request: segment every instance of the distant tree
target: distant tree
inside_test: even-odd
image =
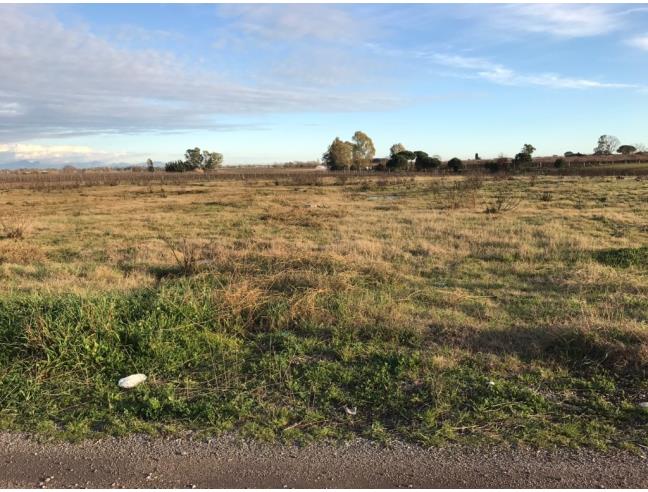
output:
[[[475,160],[481,160],[481,159],[478,153],[475,153],[474,161]]]
[[[392,156],[387,163],[387,167],[391,169],[408,170],[414,167],[414,162],[417,157],[415,153],[407,150],[403,150]]]
[[[636,143],[632,145],[637,149],[637,152],[645,152],[648,150],[646,146],[647,145],[645,145],[641,143]]]
[[[525,153],[531,156],[536,149],[533,145],[529,144],[524,144],[522,148],[520,153]]]
[[[400,152],[399,151],[398,155],[402,156],[409,160],[415,160],[417,156],[414,152],[406,150],[404,150]]]
[[[629,145],[621,145],[615,150],[619,153],[625,155],[629,155],[634,153],[637,152],[637,148],[635,146]]]
[[[345,142],[336,137],[329,147],[327,151],[323,156],[322,160],[327,167],[332,170],[337,170],[350,169],[353,163],[353,145],[349,142]]]
[[[532,162],[532,158],[531,154],[524,152],[520,152],[514,157],[513,162],[514,167],[517,167],[521,165],[529,164]]]
[[[358,168],[368,166],[372,161],[375,155],[375,148],[372,139],[361,131],[356,131],[352,138],[353,152],[353,167]]]
[[[201,168],[203,163],[204,158],[200,148],[197,147],[193,149],[188,149],[185,153],[185,159],[188,168],[192,170],[194,169]]]
[[[453,170],[453,172],[458,172],[464,167],[463,163],[459,158],[455,157],[451,159],[447,162],[448,168],[449,168]]]
[[[146,162],[146,167],[149,172],[154,172],[155,170],[154,164],[152,160],[149,157]]]
[[[168,172],[184,172],[190,170],[190,169],[185,161],[179,160],[175,160],[177,161],[170,161],[165,164],[165,171]]]
[[[223,161],[223,155],[219,153],[215,152],[210,152],[206,150],[203,153],[202,168],[206,170],[212,170],[221,166]]]
[[[496,159],[489,161],[485,162],[484,166],[488,171],[493,172],[499,172],[508,171],[511,165],[511,159],[501,156]]]
[[[390,157],[392,157],[400,153],[401,152],[406,150],[405,146],[404,145],[400,143],[396,143],[390,147]]]
[[[435,157],[430,157],[426,152],[421,151],[414,152],[416,159],[414,164],[416,170],[420,171],[432,169],[439,167],[441,165],[441,161]]]
[[[594,149],[594,154],[599,155],[610,155],[619,147],[620,143],[619,139],[617,137],[610,135],[601,135],[598,140],[597,145]]]
[[[400,153],[391,156],[389,160],[387,161],[386,166],[388,169],[395,170],[407,170],[410,164],[409,159]]]
[[[574,157],[575,155],[575,153],[571,151],[568,151],[564,153],[564,157]]]
[[[566,160],[563,158],[557,158],[554,163],[554,167],[557,168],[561,168],[565,167],[566,163]]]

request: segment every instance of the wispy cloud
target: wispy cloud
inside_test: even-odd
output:
[[[489,10],[487,20],[499,28],[518,31],[549,34],[558,37],[569,38],[586,37],[602,35],[620,29],[624,24],[622,13],[614,5],[552,4],[517,4],[513,5],[505,5]]]
[[[643,35],[639,35],[631,38],[626,41],[627,44],[636,48],[646,51],[648,51],[648,33]]]
[[[320,90],[314,87],[276,83],[252,84],[229,78],[215,71],[186,65],[172,53],[158,50],[138,50],[119,47],[83,28],[69,28],[55,18],[37,16],[28,11],[8,6],[0,6],[0,59],[2,66],[0,81],[0,142],[14,142],[32,138],[109,133],[134,133],[201,129],[232,130],[242,126],[227,124],[227,115],[312,111],[354,111],[395,104],[397,100],[377,91],[340,91]],[[285,28],[294,27],[294,21],[284,19]],[[315,28],[302,28],[303,36],[309,35]]]
[[[219,15],[226,18],[230,27],[227,34],[240,33],[262,37],[268,40],[304,40],[309,41],[316,40],[336,43],[363,38],[370,32],[368,24],[353,16],[349,10],[340,8],[336,5],[314,4],[293,4],[289,5],[255,4],[228,4],[217,7]]]
[[[535,86],[559,89],[631,89],[646,92],[646,86],[642,84],[597,81],[589,79],[566,76],[554,73],[539,73],[535,74],[521,73],[509,67],[482,57],[474,57],[450,53],[440,53],[424,50],[403,50],[385,47],[377,44],[367,44],[368,48],[383,55],[400,59],[405,58],[412,58],[438,65],[460,70],[449,75],[465,78],[483,79],[496,84],[512,86]]]
[[[424,55],[432,62],[449,67],[469,70],[467,76],[484,79],[497,84],[516,86],[537,86],[560,89],[644,89],[643,85],[612,82],[604,82],[580,78],[574,78],[552,73],[530,74],[519,73],[512,69],[500,64],[481,58],[434,53]]]

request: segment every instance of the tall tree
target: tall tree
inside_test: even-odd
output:
[[[211,170],[217,168],[221,166],[223,161],[223,155],[219,153],[215,152],[210,152],[206,150],[203,153],[203,160],[202,165],[203,169],[207,170]]]
[[[396,143],[390,147],[390,156],[393,157],[395,156],[401,152],[405,151],[406,149],[404,145],[400,143]]]
[[[353,147],[353,167],[359,168],[370,164],[375,155],[375,148],[371,138],[361,131],[356,131],[352,137]]]
[[[618,147],[617,152],[622,154],[625,155],[629,155],[634,153],[637,152],[637,148],[635,146],[629,145],[622,145]]]
[[[597,145],[594,149],[594,153],[600,155],[610,155],[619,147],[620,143],[619,139],[617,137],[610,135],[601,135],[598,140]]]
[[[323,156],[323,161],[329,169],[334,170],[350,169],[353,163],[353,145],[349,142],[345,142],[336,137],[329,147],[327,151]]]
[[[187,167],[191,169],[196,169],[202,167],[203,160],[204,158],[201,152],[200,148],[197,147],[193,149],[187,149],[185,153],[185,159],[187,163]]]
[[[530,157],[536,149],[533,145],[529,144],[524,144],[522,148],[521,153],[528,154]]]

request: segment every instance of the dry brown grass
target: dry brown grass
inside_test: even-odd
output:
[[[646,279],[632,270],[620,271],[592,260],[590,252],[607,248],[634,247],[648,242],[647,182],[606,178],[538,178],[532,183],[526,178],[472,182],[459,178],[419,178],[370,185],[362,192],[357,183],[299,187],[260,181],[251,187],[242,182],[203,182],[164,187],[164,191],[137,186],[96,187],[82,191],[54,191],[47,193],[22,190],[7,191],[0,202],[0,215],[15,214],[36,226],[26,242],[0,238],[0,256],[5,270],[2,290],[94,291],[153,286],[166,276],[217,273],[236,275],[238,284],[256,295],[230,292],[250,303],[272,293],[274,284],[286,289],[310,278],[294,310],[309,308],[313,314],[322,290],[359,284],[393,285],[394,300],[423,290],[437,308],[423,313],[427,323],[486,325],[511,316],[497,299],[503,295],[516,297],[531,288],[541,293],[565,292],[586,298],[589,288],[599,291],[601,285],[615,293],[591,306],[595,317],[624,311],[622,297],[646,292]],[[486,215],[483,210],[504,192],[521,198],[516,208],[505,213]],[[37,268],[39,275],[29,274],[24,267]],[[541,200],[543,193],[551,193],[551,202]],[[461,206],[449,206],[457,195]],[[468,308],[470,295],[476,307]]]

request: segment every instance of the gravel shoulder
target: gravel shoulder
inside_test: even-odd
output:
[[[438,488],[455,487],[522,488],[526,487],[561,488],[625,487],[648,488],[648,457],[620,451],[600,452],[589,450],[537,450],[502,447],[472,448],[455,446],[427,449],[400,442],[386,446],[360,439],[344,444],[319,443],[301,447],[252,442],[229,436],[208,440],[193,440],[191,436],[167,439],[136,435],[124,438],[109,438],[75,444],[60,442],[40,443],[23,434],[3,433],[0,437],[0,488],[62,488],[77,487],[100,488],[244,488],[282,488],[286,487],[309,488]]]

